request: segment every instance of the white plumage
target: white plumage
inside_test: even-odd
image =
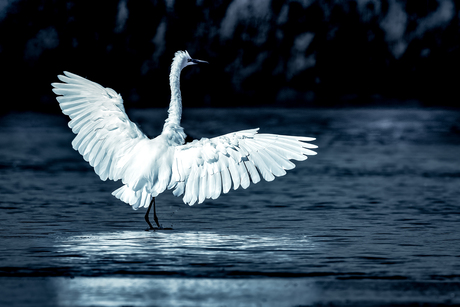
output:
[[[93,168],[102,180],[121,180],[124,185],[111,194],[136,208],[149,207],[155,197],[170,188],[175,196],[183,196],[183,201],[190,205],[200,203],[209,198],[215,199],[232,188],[236,190],[239,186],[246,188],[252,183],[257,183],[262,178],[270,182],[296,166],[290,160],[306,160],[307,156],[317,154],[310,149],[318,147],[305,142],[316,140],[312,138],[257,133],[258,129],[240,131],[209,139],[205,138],[185,144],[185,134],[180,124],[182,105],[179,85],[181,71],[184,67],[202,62],[191,58],[187,52],[177,51],[173,60],[170,76],[171,100],[167,118],[162,133],[154,139],[148,139],[128,117],[125,112],[122,97],[113,90],[74,74],[67,72],[57,77],[64,83],[53,83],[54,90],[63,113],[70,117],[69,127],[77,135],[71,144]]]

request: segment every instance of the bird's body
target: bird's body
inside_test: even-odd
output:
[[[222,193],[227,193],[232,186],[235,190],[240,186],[247,188],[251,183],[257,183],[261,177],[270,182],[277,176],[284,176],[285,171],[296,167],[290,160],[305,160],[307,156],[317,154],[310,149],[317,147],[304,142],[314,140],[314,138],[261,134],[257,133],[258,129],[240,131],[209,139],[205,138],[185,144],[186,136],[180,124],[182,109],[180,86],[180,73],[183,68],[203,61],[193,60],[187,52],[177,51],[173,60],[170,73],[171,99],[168,115],[161,134],[153,139],[147,138],[135,124],[131,122],[125,112],[121,96],[114,91],[74,74],[67,72],[57,77],[65,83],[53,83],[53,91],[59,95],[57,99],[63,112],[71,118],[69,126],[76,135],[72,143],[74,149],[79,151],[95,170],[102,180],[122,180],[124,185],[111,194],[137,209],[141,207],[151,207],[155,197],[170,188],[175,196],[184,195],[183,200],[190,205],[203,202],[207,198],[217,198]],[[151,225],[146,215],[147,222]]]

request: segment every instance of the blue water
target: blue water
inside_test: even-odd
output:
[[[36,278],[61,277],[139,278],[216,278],[251,279],[296,278],[347,285],[352,281],[423,282],[447,282],[460,290],[460,112],[453,110],[385,109],[184,109],[183,123],[186,133],[196,138],[210,137],[238,130],[260,127],[262,132],[317,137],[318,155],[298,164],[286,176],[234,191],[215,200],[190,207],[167,192],[157,198],[157,211],[161,224],[175,230],[145,232],[144,210],[135,211],[109,194],[121,183],[102,182],[70,144],[73,137],[64,116],[27,113],[8,114],[0,119],[0,277],[5,281],[18,277]],[[151,137],[161,131],[166,112],[160,109],[128,111],[129,115]]]

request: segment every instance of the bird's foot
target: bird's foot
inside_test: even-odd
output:
[[[155,231],[160,230],[173,230],[173,228],[160,226],[161,227],[152,227],[145,229],[145,231],[149,231],[151,230]]]

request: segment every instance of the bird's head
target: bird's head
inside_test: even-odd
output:
[[[173,60],[173,66],[176,61],[180,66],[181,70],[187,66],[194,65],[202,63],[207,63],[209,62],[200,60],[194,59],[193,60],[187,51],[186,51],[179,51],[175,53],[175,56]]]

